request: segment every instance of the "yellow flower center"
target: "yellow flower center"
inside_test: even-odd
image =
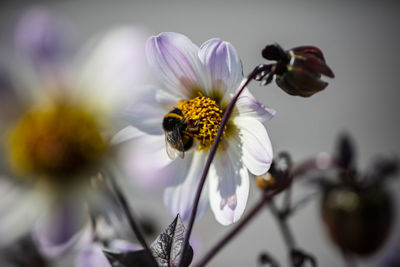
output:
[[[46,178],[55,182],[68,182],[83,171],[90,169],[98,162],[103,155],[107,147],[106,143],[101,134],[99,120],[86,110],[70,104],[58,104],[45,108],[36,108],[27,112],[13,128],[9,133],[8,138],[8,153],[11,165],[16,172],[24,176],[38,178]]]
[[[194,125],[197,130],[190,130],[186,133],[199,141],[200,145],[198,149],[206,149],[206,150],[210,148],[217,134],[219,127],[221,123],[223,114],[223,110],[218,106],[216,101],[204,96],[199,96],[189,100],[178,101],[178,107],[182,112],[184,116],[188,121],[188,125]],[[223,134],[225,136],[225,129]]]

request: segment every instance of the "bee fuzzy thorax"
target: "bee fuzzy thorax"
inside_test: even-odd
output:
[[[197,131],[188,131],[188,134],[194,138],[199,141],[200,145],[198,149],[209,149],[211,146],[217,134],[219,127],[221,123],[223,114],[223,110],[219,107],[216,101],[212,99],[205,96],[199,96],[189,100],[178,101],[178,108],[181,110],[184,117],[187,118],[189,125],[196,125]],[[225,130],[224,133],[225,136]]]

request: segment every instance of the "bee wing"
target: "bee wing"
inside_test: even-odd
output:
[[[169,132],[165,132],[166,151],[168,155],[171,160],[175,159],[176,155],[177,155],[181,158],[185,157],[184,156],[184,145],[180,134],[178,130],[174,130]]]

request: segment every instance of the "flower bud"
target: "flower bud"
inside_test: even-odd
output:
[[[367,256],[377,251],[383,244],[388,236],[393,217],[393,208],[391,199],[388,193],[381,186],[377,187],[357,188],[342,184],[339,184],[325,190],[322,203],[322,217],[325,222],[331,238],[334,243],[341,248],[341,250],[348,253],[353,253],[362,256]]]
[[[321,50],[316,47],[310,46],[304,46],[296,47],[286,51],[281,48],[278,44],[267,45],[262,52],[262,56],[268,60],[272,60],[277,62],[271,68],[270,75],[275,75],[276,79],[276,84],[288,94],[297,96],[308,97],[324,89],[329,84],[321,80],[322,75],[332,78],[335,76],[331,69],[327,66]]]

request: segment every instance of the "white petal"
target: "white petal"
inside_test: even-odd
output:
[[[202,172],[204,167],[206,155],[204,152],[195,151],[189,166],[182,166],[183,169],[186,168],[186,172],[177,173],[175,177],[174,185],[166,188],[164,194],[164,201],[172,215],[180,214],[182,220],[188,220],[191,212],[194,199]],[[200,200],[196,216],[196,218],[200,217],[204,213],[208,206],[208,196],[207,187],[205,184]]]
[[[257,101],[254,97],[250,92],[249,90],[245,89],[242,93],[238,99],[236,106],[241,117],[251,117],[256,119],[263,123],[270,120],[275,116],[276,112],[276,111],[270,108],[265,106]]]
[[[249,171],[255,175],[261,175],[268,171],[269,168],[272,161],[273,154],[272,147],[268,134],[265,128],[262,123],[257,120],[253,118],[247,117],[243,117],[239,116],[234,119],[234,123],[239,129],[239,135],[240,141],[243,146],[243,161]]]
[[[36,194],[35,189],[30,190],[26,190],[26,188],[21,188],[20,186],[6,180],[2,177],[0,177],[0,236],[1,234],[0,243],[0,247],[4,246],[9,244],[28,232],[33,228],[35,223],[43,212],[48,208],[47,206],[48,202],[42,195]]]
[[[164,134],[162,127],[163,117],[171,110],[174,105],[177,106],[177,98],[161,89],[153,88],[147,88],[147,90],[142,90],[135,98],[135,99],[123,113],[122,116],[124,120],[129,122],[135,127],[149,134]]]
[[[248,197],[249,189],[249,179],[248,172],[242,161],[239,148],[233,146],[224,151],[218,152],[214,161],[211,167],[208,179],[210,188],[209,190],[210,205],[217,221],[223,225],[228,225],[238,221],[245,209]]]
[[[171,93],[177,93],[182,94],[186,98],[190,97],[194,89],[204,88],[206,84],[205,83],[203,67],[199,58],[198,57],[198,52],[199,48],[189,39],[185,36],[181,34],[171,32],[167,32],[150,38],[147,42],[146,47],[146,53],[149,63],[153,70],[155,75],[159,77],[161,81]]]
[[[86,97],[94,102],[94,104],[105,106],[105,108],[119,108],[127,102],[141,85],[148,83],[149,74],[149,70],[144,52],[144,48],[147,35],[141,30],[131,27],[120,27],[111,31],[90,43],[83,52],[81,66],[83,65],[80,81],[78,79],[78,97]]]
[[[160,135],[149,135],[145,134],[133,139],[122,147],[121,156],[122,165],[128,176],[141,185],[151,189],[159,189],[165,187],[169,181],[170,177],[174,175],[175,170],[174,165],[169,167],[170,164],[175,164],[168,156],[166,151],[164,134]]]
[[[146,134],[146,133],[134,127],[130,126],[127,127],[126,127],[121,130],[114,135],[111,140],[111,144],[120,144],[135,138],[138,138]]]
[[[232,93],[238,88],[243,78],[241,62],[233,46],[229,43],[216,38],[207,41],[200,47],[199,56],[206,68],[211,84],[210,88],[220,90],[225,96],[225,93]]]

